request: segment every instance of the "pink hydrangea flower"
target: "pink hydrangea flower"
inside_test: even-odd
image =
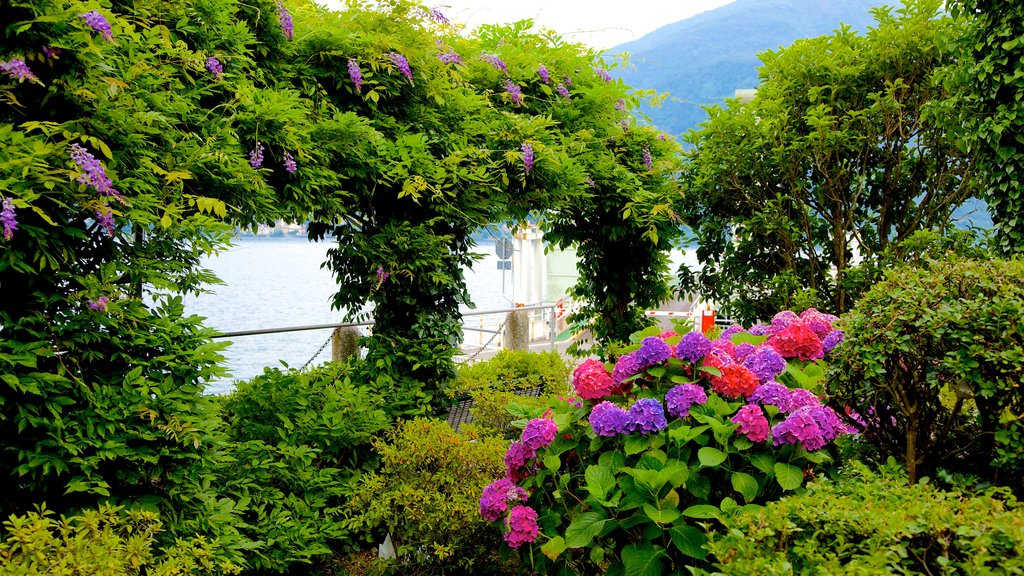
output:
[[[521,437],[521,441],[526,445],[535,451],[550,445],[554,440],[557,433],[557,426],[553,420],[546,418],[537,418],[529,421],[524,428]]]
[[[760,406],[753,404],[746,404],[736,413],[732,419],[733,423],[739,424],[738,432],[744,435],[753,442],[764,442],[769,437],[770,426]]]
[[[573,386],[577,395],[584,399],[591,400],[599,400],[611,394],[615,386],[612,376],[600,361],[593,359],[588,359],[582,363],[574,370],[573,379]]]
[[[539,527],[537,521],[538,515],[536,511],[529,506],[521,505],[516,505],[511,510],[506,521],[506,526],[508,530],[504,537],[507,544],[512,548],[518,548],[525,543],[531,543],[535,541],[539,533]]]
[[[507,478],[502,478],[485,487],[480,499],[480,516],[492,522],[498,520],[507,509],[509,503],[520,502],[525,502],[527,498],[526,492]]]

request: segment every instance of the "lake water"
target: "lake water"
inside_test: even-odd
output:
[[[331,300],[336,290],[336,284],[330,271],[320,268],[332,243],[312,243],[303,238],[242,237],[235,240],[235,247],[203,261],[225,284],[211,287],[212,293],[184,298],[187,311],[207,318],[205,325],[224,332],[345,322],[344,314],[331,308]],[[227,367],[231,372],[231,378],[213,382],[207,392],[221,393],[231,390],[234,380],[250,378],[262,372],[265,366],[281,366],[281,361],[296,369],[306,364],[329,338],[330,329],[277,334],[235,337],[225,353]],[[498,270],[494,242],[483,242],[474,250],[484,257],[465,273],[468,289],[478,310],[511,308],[512,274]],[[330,358],[330,344],[313,362],[320,363]]]

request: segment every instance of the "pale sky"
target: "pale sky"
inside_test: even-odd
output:
[[[425,7],[438,9],[453,22],[464,24],[470,29],[482,24],[504,24],[532,17],[537,26],[552,29],[571,41],[583,43],[598,49],[607,49],[622,43],[637,39],[658,28],[708,10],[731,3],[733,0],[482,0],[435,0],[422,0]],[[322,0],[328,7],[337,8],[336,1]]]

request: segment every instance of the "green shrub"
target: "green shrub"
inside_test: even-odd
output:
[[[103,504],[99,509],[82,511],[79,515],[58,519],[46,508],[20,516],[11,516],[4,524],[4,533],[0,541],[0,575],[25,576],[60,574],[134,575],[147,574],[155,576],[220,573],[239,573],[239,567],[229,563],[217,564],[214,559],[216,545],[201,538],[180,539],[171,547],[158,549],[154,537],[163,529],[156,513],[129,509]]]
[[[499,573],[505,564],[497,554],[500,538],[479,515],[479,494],[494,477],[504,474],[503,458],[507,443],[498,438],[475,435],[472,430],[457,434],[445,421],[417,419],[403,422],[384,439],[374,443],[381,456],[381,471],[363,476],[350,503],[352,528],[377,530],[390,533],[397,551],[400,573],[445,574],[459,573],[474,574]]]
[[[462,366],[458,369],[456,380],[449,392],[453,396],[468,395],[473,397],[472,421],[485,431],[506,434],[519,433],[509,427],[515,416],[507,409],[512,403],[530,408],[545,406],[549,396],[570,395],[568,381],[571,367],[557,352],[535,352],[502,350],[494,358],[474,364]],[[531,392],[537,390],[536,396]]]
[[[1024,342],[1024,260],[970,260],[952,257],[940,260],[928,260],[891,271],[886,280],[873,287],[843,320],[846,338],[831,367],[828,391],[837,404],[854,408],[866,421],[863,439],[885,456],[903,457],[912,481],[941,467],[975,472],[987,479],[1019,487],[1024,473],[1024,391],[1021,387]]]
[[[850,467],[839,481],[808,484],[806,492],[727,519],[727,533],[715,536],[705,545],[716,561],[717,574],[847,574],[854,575],[895,574],[1024,574],[1024,508],[1005,490],[994,489],[976,496],[941,490],[928,483],[909,484],[899,471],[877,474],[859,464]]]

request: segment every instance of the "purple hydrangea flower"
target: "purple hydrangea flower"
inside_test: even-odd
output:
[[[453,64],[459,64],[464,63],[462,59],[456,52],[452,51],[448,51],[447,52],[439,53],[437,57],[442,63],[450,65]]]
[[[123,195],[117,190],[113,188],[112,183],[101,163],[81,145],[74,143],[71,147],[71,159],[79,166],[82,171],[81,175],[76,179],[80,182],[92,187],[103,197],[112,197],[123,201]]]
[[[733,354],[734,359],[738,362],[743,362],[753,353],[757,350],[757,347],[748,342],[743,342],[735,346]]]
[[[219,79],[223,74],[223,69],[222,65],[218,59],[214,57],[209,57],[206,62],[206,67],[208,71],[214,75],[215,79]]]
[[[618,358],[612,373],[612,379],[617,389],[627,379],[641,373],[645,370],[642,361],[635,351],[623,355]]]
[[[706,356],[713,348],[713,344],[702,332],[693,331],[682,336],[676,348],[676,356],[692,363],[696,363]]]
[[[836,329],[828,333],[822,341],[823,352],[826,354],[830,353],[837,346],[843,342],[844,338],[844,334],[842,330]]]
[[[770,426],[760,406],[753,404],[746,404],[736,413],[731,420],[734,423],[739,424],[737,431],[745,436],[750,440],[754,442],[764,442],[769,437]]]
[[[499,70],[504,74],[507,75],[508,73],[506,64],[496,55],[487,53],[481,53],[480,59],[490,64],[495,68]]]
[[[820,405],[820,399],[815,394],[808,390],[801,388],[795,388],[790,390],[789,397],[789,403],[788,410],[791,412],[795,411],[803,407]]]
[[[617,98],[615,105],[615,109],[619,111],[625,111],[626,109],[626,103],[624,99],[623,98],[619,98],[618,100]]]
[[[643,155],[643,162],[645,166],[648,171],[652,170],[653,164],[653,159],[649,148],[644,146],[642,157]]]
[[[732,336],[738,333],[746,332],[745,328],[738,324],[733,324],[722,331],[718,339],[725,340],[730,340]]]
[[[291,174],[297,172],[297,165],[295,160],[293,156],[288,152],[284,152],[283,157],[283,165],[286,171]]]
[[[518,106],[522,104],[523,100],[523,95],[520,87],[511,81],[506,79],[503,84],[504,89],[509,95],[513,103]]]
[[[569,90],[565,84],[558,84],[556,88],[556,92],[567,100],[571,100],[571,98]]]
[[[642,341],[640,349],[636,350],[635,352],[643,370],[663,363],[672,357],[672,349],[663,339],[655,337],[647,337]]]
[[[293,22],[291,14],[281,1],[277,3],[277,8],[281,31],[285,38],[289,41],[293,39]]]
[[[0,225],[2,223],[4,240],[8,240],[12,239],[14,231],[18,229],[15,211],[12,201],[8,198],[4,197],[2,201],[2,210],[0,210]]]
[[[772,381],[760,384],[748,398],[748,402],[756,402],[765,405],[771,405],[775,406],[782,412],[788,412],[790,407],[790,390],[785,386],[776,382]]]
[[[847,427],[832,409],[821,405],[808,405],[795,410],[782,422],[776,425],[772,430],[775,445],[801,442],[806,450],[812,451],[819,449],[839,435],[847,433]]]
[[[39,82],[39,80],[27,65],[22,58],[14,58],[9,61],[4,62],[0,60],[0,69],[12,79],[20,82],[25,80]]]
[[[520,481],[531,475],[533,470],[527,464],[536,457],[536,450],[522,442],[513,442],[508,449],[504,458],[504,462],[506,466],[507,477],[514,482]]]
[[[537,70],[538,75],[542,81],[542,82],[546,84],[550,82],[550,75],[548,69],[542,63]]]
[[[742,363],[755,374],[762,383],[774,380],[779,375],[786,369],[786,360],[775,350],[769,346],[762,345],[756,348]]]
[[[761,324],[756,324],[751,326],[747,333],[755,336],[770,335],[769,327]]]
[[[492,522],[498,520],[507,509],[509,502],[525,502],[528,496],[526,492],[507,478],[502,478],[485,487],[480,498],[479,509],[482,517]]]
[[[255,147],[250,151],[249,155],[250,161],[250,165],[255,168],[261,168],[264,158],[263,154],[264,150],[264,146],[258,141],[256,141]]]
[[[612,81],[611,75],[605,70],[601,68],[595,67],[594,69],[596,73],[603,81],[607,83]]]
[[[397,67],[401,74],[407,78],[411,82],[413,81],[413,77],[410,65],[407,60],[402,54],[393,51],[387,54],[392,63]]]
[[[358,62],[354,59],[349,58],[347,62],[348,75],[355,86],[357,93],[361,93],[361,91],[363,80],[360,68]]]
[[[554,441],[557,431],[557,426],[553,420],[546,418],[536,418],[529,421],[526,425],[521,435],[521,439],[523,443],[535,451],[550,445]]]
[[[78,15],[95,31],[101,33],[102,37],[109,42],[113,42],[113,34],[111,26],[104,16],[96,10],[87,12]]]
[[[96,300],[88,300],[88,307],[92,310],[98,312],[102,312],[106,311],[109,301],[106,296],[101,296]]]
[[[701,386],[694,384],[681,384],[670,389],[666,395],[666,403],[669,414],[679,418],[684,418],[689,416],[689,411],[692,406],[706,403],[707,399],[706,392]]]
[[[534,161],[534,152],[532,146],[527,143],[523,143],[521,148],[523,165],[525,174],[529,174],[532,169]]]
[[[773,334],[777,334],[795,322],[799,321],[800,317],[795,313],[791,311],[781,311],[773,316],[771,323],[768,329],[768,333]]]
[[[611,402],[604,401],[594,406],[588,419],[596,435],[607,437],[612,437],[626,432],[629,425],[629,415],[625,410]]]
[[[518,548],[525,543],[531,543],[535,541],[539,533],[539,527],[537,521],[538,515],[536,511],[528,506],[522,505],[517,505],[512,508],[506,521],[506,525],[508,529],[504,536],[506,543],[512,548]]]
[[[667,427],[667,422],[662,404],[658,401],[652,398],[640,398],[628,411],[628,420],[627,430],[630,432],[638,432],[642,434],[646,434],[663,430]]]

